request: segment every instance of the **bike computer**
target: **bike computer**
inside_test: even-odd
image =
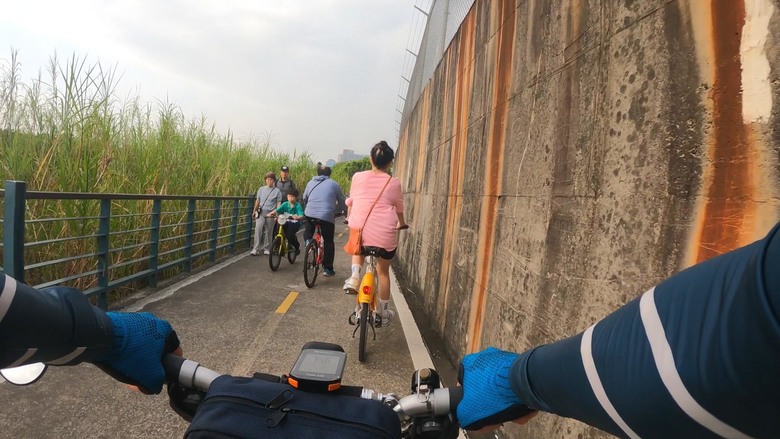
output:
[[[307,391],[324,392],[334,391],[340,388],[346,361],[346,354],[340,346],[326,343],[307,343],[302,350],[287,378],[287,383],[296,388]]]

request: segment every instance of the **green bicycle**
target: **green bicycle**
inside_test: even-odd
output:
[[[277,233],[272,243],[271,250],[269,256],[269,266],[272,271],[276,271],[279,267],[283,256],[286,255],[288,260],[292,265],[295,262],[297,255],[294,248],[289,243],[284,233],[283,226],[287,221],[292,221],[291,214],[280,214],[275,217]]]

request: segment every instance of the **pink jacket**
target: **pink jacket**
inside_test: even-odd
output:
[[[392,252],[397,246],[397,230],[398,220],[397,213],[403,213],[404,210],[400,180],[393,176],[368,217],[368,222],[366,218],[372,205],[389,178],[388,174],[382,173],[374,174],[371,170],[355,173],[352,178],[350,196],[346,201],[347,206],[351,208],[348,219],[350,227],[363,228],[363,245],[380,247]]]

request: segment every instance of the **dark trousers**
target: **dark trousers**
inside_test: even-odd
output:
[[[317,221],[319,222],[324,245],[323,265],[325,269],[333,270],[333,264],[335,253],[334,239],[335,225],[336,224],[314,218],[307,217],[306,227],[304,233],[304,239],[309,240],[313,238],[314,232],[314,225],[312,221]]]
[[[300,244],[298,239],[296,235],[300,228],[300,222],[288,222],[283,225],[283,231],[287,240],[289,245],[296,249],[300,249]],[[275,223],[273,231],[274,236],[278,233],[278,229],[279,225]]]
[[[296,249],[300,249],[300,244],[296,235],[300,228],[300,222],[295,222],[293,223],[287,223],[283,225],[284,232],[287,239],[290,244]]]

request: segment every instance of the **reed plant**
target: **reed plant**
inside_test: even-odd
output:
[[[189,118],[174,104],[163,100],[145,104],[138,96],[119,99],[117,91],[119,76],[115,68],[104,68],[99,62],[91,64],[76,55],[61,61],[56,54],[49,59],[48,67],[28,82],[22,80],[18,51],[12,49],[10,59],[0,62],[0,169],[4,180],[26,180],[28,191],[229,196],[251,196],[263,182],[263,174],[287,164],[298,182],[305,183],[317,170],[309,153],[279,151],[270,147],[267,139],[236,140],[231,132],[221,133],[205,117]],[[93,217],[99,213],[99,203],[42,200],[27,205],[27,219]],[[53,222],[27,228],[25,240],[30,242],[83,234],[96,227],[95,220]],[[151,201],[125,201],[112,207],[119,217],[112,221],[112,229],[131,230],[148,223]],[[73,241],[43,248],[34,247],[25,251],[25,261],[35,262],[93,252],[94,242]],[[50,268],[51,273],[35,274],[37,281],[57,277],[70,272],[83,272],[94,268],[96,262],[87,260]],[[146,250],[140,247],[132,252],[117,255],[115,261],[134,260]],[[121,247],[142,239],[137,236],[128,236],[112,244]],[[84,289],[94,283],[93,278],[74,285]],[[135,271],[141,267],[127,267]]]

